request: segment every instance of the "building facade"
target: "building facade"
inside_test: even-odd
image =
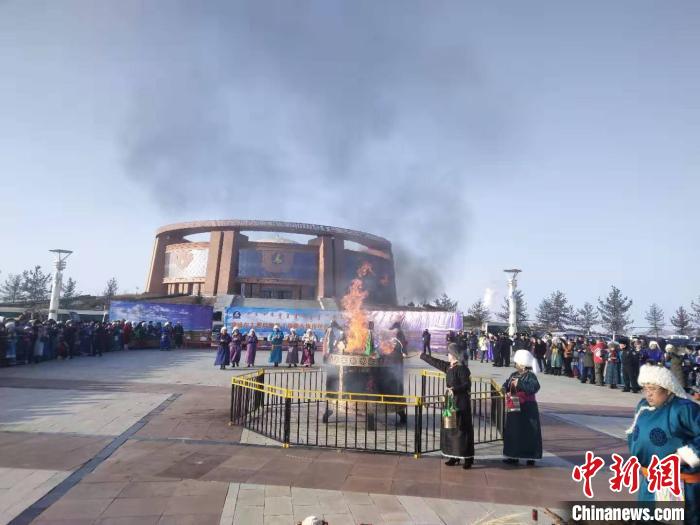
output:
[[[371,270],[363,279],[363,284],[369,295],[368,303],[396,305],[395,273],[391,243],[381,237],[358,231],[313,224],[269,221],[227,220],[223,221],[199,221],[165,226],[157,230],[145,292],[153,294],[187,294],[208,296],[235,294],[245,297],[275,299],[298,299],[341,298],[362,265],[369,264]],[[281,238],[251,240],[243,233],[254,231],[305,235],[311,238],[305,244]],[[210,235],[207,242],[191,241],[186,237],[202,233]]]

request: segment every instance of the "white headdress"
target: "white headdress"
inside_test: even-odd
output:
[[[684,390],[670,370],[662,366],[649,365],[645,365],[641,367],[638,378],[638,382],[641,386],[646,384],[659,386],[681,398],[686,398],[687,396]]]
[[[687,395],[672,373],[665,367],[646,364],[640,368],[638,379],[639,385],[653,385],[661,387],[681,398],[687,398]],[[632,433],[639,417],[642,412],[656,410],[655,406],[642,406],[636,413],[631,426],[626,430],[626,434]]]
[[[540,371],[538,365],[537,361],[534,357],[530,351],[523,349],[516,351],[513,359],[516,364],[521,366],[526,367],[532,368],[533,373],[537,374]]]

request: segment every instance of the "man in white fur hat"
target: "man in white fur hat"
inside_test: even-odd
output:
[[[655,495],[648,491],[647,470],[652,460],[652,456],[656,455],[660,460],[671,454],[678,454],[681,460],[681,480],[685,494],[685,524],[700,525],[700,405],[688,399],[683,389],[669,370],[663,367],[644,364],[640,371],[638,382],[643,388],[645,399],[641,400],[637,407],[633,423],[627,431],[630,453],[638,458],[642,468],[638,501],[655,502]]]

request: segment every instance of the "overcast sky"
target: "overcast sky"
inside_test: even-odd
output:
[[[391,239],[399,260],[399,298],[445,291],[466,306],[493,289],[498,309],[506,286],[502,268],[522,267],[521,285],[532,315],[541,298],[558,287],[578,306],[606,294],[613,283],[634,300],[633,314],[639,326],[648,305],[657,301],[668,314],[700,295],[698,220],[700,149],[700,4],[696,1],[534,2],[349,2],[29,1],[0,0],[0,215],[3,233],[0,279],[36,264],[50,267],[50,247],[73,249],[67,272],[84,292],[99,292],[113,275],[125,291],[143,290],[155,230],[163,224],[198,219],[235,218],[299,221],[362,229]]]

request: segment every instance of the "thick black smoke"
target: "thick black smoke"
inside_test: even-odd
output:
[[[400,299],[430,299],[445,290],[440,275],[454,265],[467,238],[467,190],[481,163],[499,149],[501,138],[500,114],[469,46],[467,10],[462,3],[412,2],[225,2],[166,3],[139,14],[138,39],[144,54],[133,109],[124,137],[125,165],[133,180],[146,184],[161,204],[199,218],[257,218],[314,222],[361,229],[389,238],[395,245]]]

